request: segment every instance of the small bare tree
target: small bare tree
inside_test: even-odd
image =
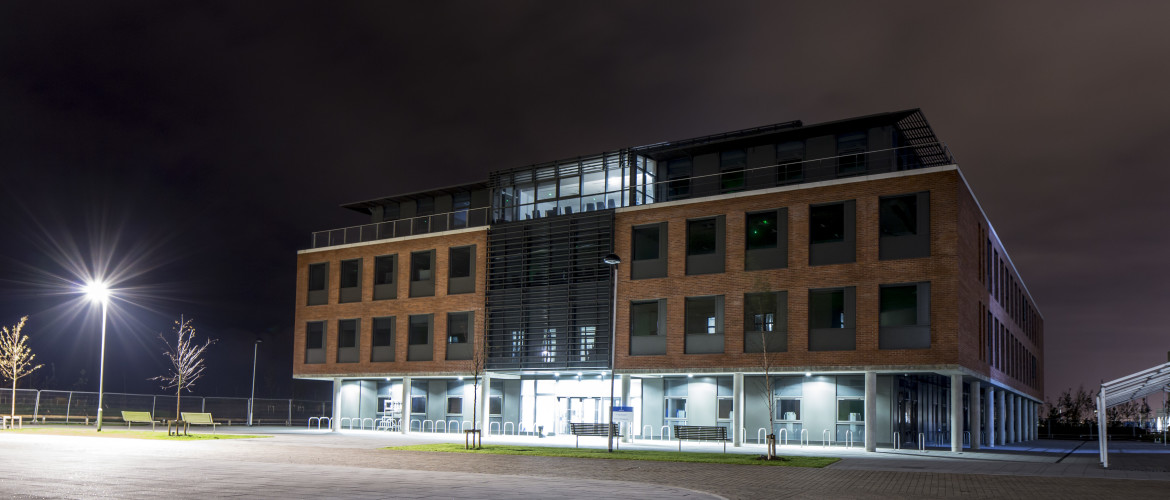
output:
[[[164,353],[172,363],[172,368],[167,374],[149,379],[163,382],[162,389],[176,389],[176,419],[180,419],[181,393],[186,388],[190,393],[190,388],[203,375],[205,368],[203,354],[206,348],[216,341],[208,339],[201,345],[194,341],[195,329],[191,325],[191,320],[180,316],[179,320],[175,322],[174,332],[176,336],[176,342],[172,345],[163,334],[158,335],[168,347]]]
[[[16,386],[18,380],[43,366],[43,365],[32,365],[35,356],[27,345],[27,336],[22,334],[22,330],[27,320],[27,316],[20,318],[20,322],[11,328],[3,327],[0,340],[0,375],[12,381],[12,398],[11,417],[15,417]]]
[[[776,401],[774,393],[774,386],[770,372],[771,370],[771,360],[769,354],[769,349],[767,331],[762,330],[760,333],[762,350],[761,348],[760,361],[763,370],[764,378],[764,383],[763,394],[769,414],[769,426],[767,434],[766,455],[766,460],[772,460],[776,458],[776,437],[775,433]]]
[[[481,413],[478,409],[478,401],[480,378],[484,371],[485,363],[487,355],[487,351],[486,331],[485,334],[479,336],[479,345],[473,350],[472,363],[472,368],[474,380],[473,399],[473,413],[471,421],[473,426],[472,433],[470,437],[474,440],[471,445],[482,449],[482,430],[479,425],[479,420]],[[489,404],[485,400],[484,405]],[[486,392],[490,393],[490,389]]]

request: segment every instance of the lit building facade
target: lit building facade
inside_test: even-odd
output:
[[[607,422],[612,381],[618,405],[633,407],[635,420],[625,435],[669,437],[673,425],[726,426],[735,444],[758,441],[770,426],[784,440],[883,446],[987,447],[1034,438],[1043,390],[1043,317],[951,156],[917,109],[810,125],[794,122],[614,151],[491,173],[486,181],[344,205],[372,217],[367,225],[314,233],[311,248],[298,252],[294,376],[334,381],[334,427],[374,427],[392,413],[401,432],[457,431],[478,424],[490,433],[564,435],[570,422]],[[611,252],[622,260],[616,267],[602,261]]]

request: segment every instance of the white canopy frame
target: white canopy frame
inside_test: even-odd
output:
[[[1170,361],[1102,384],[1096,400],[1099,436],[1099,451],[1100,461],[1104,468],[1108,468],[1108,446],[1107,434],[1106,409],[1150,394],[1170,392]]]

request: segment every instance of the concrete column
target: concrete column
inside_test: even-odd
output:
[[[333,381],[332,417],[330,426],[332,432],[336,432],[340,430],[341,410],[341,396],[342,378],[334,378]]]
[[[982,435],[981,428],[981,410],[982,406],[981,389],[981,382],[978,380],[974,380],[970,383],[969,402],[969,415],[971,440],[970,447],[971,450],[979,450],[981,446],[980,443]]]
[[[733,394],[732,425],[733,447],[741,447],[743,440],[744,412],[743,398],[744,394],[744,375],[741,371],[733,374]]]
[[[1018,395],[1014,395],[1014,401],[1013,405],[1014,415],[1014,432],[1015,442],[1020,442],[1024,441],[1022,430],[1023,430],[1023,424],[1022,398]]]
[[[876,452],[877,404],[876,372],[870,371],[865,372],[864,381],[865,386],[864,391],[864,447],[866,452]]]
[[[1001,446],[1006,445],[1005,422],[1006,413],[1005,410],[1005,392],[1002,390],[996,390],[996,443]]]
[[[962,398],[963,388],[963,378],[961,374],[951,374],[950,393],[950,415],[951,437],[951,452],[962,452],[963,420]]]
[[[478,413],[475,417],[478,421],[477,428],[481,430],[481,436],[487,435],[490,424],[490,385],[491,381],[490,376],[486,371],[481,376],[481,380],[479,388],[479,397],[483,403]]]
[[[1014,443],[1018,442],[1018,415],[1017,411],[1018,407],[1016,395],[1012,394],[1005,394],[1006,402],[1005,411],[1007,412],[1005,420],[1006,430],[1005,438],[1007,443]]]
[[[630,406],[630,400],[631,380],[630,375],[624,373],[621,377],[621,406]],[[627,428],[626,432],[622,434],[621,442],[628,443],[630,434],[634,432],[633,424],[630,424]]]
[[[403,377],[401,391],[401,411],[400,432],[404,434],[408,433],[410,428],[410,424],[411,404],[412,400],[411,395],[411,377]]]
[[[987,388],[986,403],[986,427],[988,435],[988,446],[993,449],[997,443],[997,439],[1000,434],[997,430],[997,424],[999,419],[997,417],[996,390],[990,386]]]

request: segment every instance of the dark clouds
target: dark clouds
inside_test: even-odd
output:
[[[1047,319],[1048,392],[1114,377],[1163,361],[1170,344],[1161,326],[1170,207],[1163,192],[1170,177],[1160,139],[1170,130],[1170,41],[1162,24],[1170,11],[1163,3],[835,3],[824,5],[659,2],[566,5],[546,2],[409,4],[292,2],[157,3],[11,2],[0,5],[0,153],[3,205],[0,321],[14,323],[18,314],[44,312],[59,298],[29,297],[29,267],[53,267],[29,238],[71,232],[84,242],[89,227],[122,227],[124,249],[144,244],[158,267],[137,280],[165,285],[130,336],[149,338],[181,311],[195,316],[209,335],[239,339],[220,346],[230,361],[219,390],[246,375],[247,349],[257,331],[272,336],[272,363],[287,373],[292,346],[274,346],[291,328],[295,250],[306,246],[311,231],[362,223],[361,217],[336,208],[343,202],[485,178],[488,171],[588,153],[796,119],[809,123],[920,106],[953,152]],[[63,342],[74,334],[56,331],[43,334]]]

